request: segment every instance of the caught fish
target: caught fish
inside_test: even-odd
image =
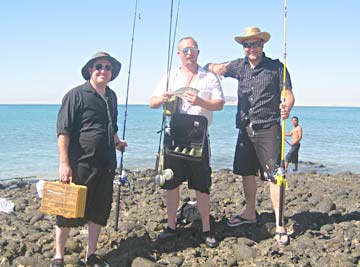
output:
[[[183,96],[186,91],[190,91],[197,94],[199,91],[198,89],[190,87],[184,87],[180,88],[172,92],[174,95],[175,96]]]

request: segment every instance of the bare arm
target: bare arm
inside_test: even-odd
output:
[[[61,134],[58,136],[58,140],[59,160],[59,180],[62,182],[68,183],[70,180],[70,176],[72,176],[72,172],[69,159],[68,150],[70,140],[69,135],[65,134]]]
[[[295,100],[295,98],[293,94],[292,90],[286,90],[285,103],[281,103],[280,105],[280,109],[281,117],[282,119],[286,119],[289,117],[290,113],[291,110],[294,104]]]
[[[199,97],[196,93],[189,91],[188,91],[184,93],[184,99],[190,103],[195,106],[196,105],[201,107],[210,111],[213,111],[222,110],[224,103],[225,102],[221,99],[214,99],[206,100]]]
[[[291,132],[285,133],[285,136],[292,136],[293,132],[292,130]]]
[[[169,100],[173,94],[169,92],[166,92],[159,96],[152,96],[150,100],[150,107],[154,109],[156,109],[160,107],[161,105]]]
[[[207,70],[216,74],[222,76],[226,73],[227,70],[227,66],[231,63],[229,62],[225,63],[217,64],[213,63],[209,63],[207,66]]]

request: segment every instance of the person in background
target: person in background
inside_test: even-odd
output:
[[[198,65],[197,61],[200,52],[196,40],[191,37],[184,37],[179,41],[177,54],[181,61],[181,66],[170,71],[168,91],[167,89],[167,74],[162,78],[150,100],[150,108],[158,108],[169,100],[174,93],[171,92],[183,87],[190,87],[198,89],[198,94],[190,90],[186,91],[183,96],[178,107],[179,112],[194,115],[202,115],[206,117],[209,125],[211,124],[213,111],[222,110],[224,103],[224,98],[222,89],[218,78],[212,73],[206,71]],[[201,216],[202,224],[202,231],[201,235],[208,247],[215,247],[219,244],[210,228],[210,191],[211,181],[210,150],[209,139],[207,135],[205,142],[203,157],[201,161],[197,162],[180,159],[165,155],[165,168],[171,168],[174,174],[174,178],[165,182],[164,189],[166,189],[167,220],[168,224],[167,228],[158,236],[158,240],[173,238],[176,236],[176,214],[179,203],[180,193],[179,187],[184,181],[188,180],[188,187],[195,190],[198,207]]]
[[[292,136],[291,147],[290,151],[287,153],[286,158],[285,165],[285,169],[286,171],[290,162],[294,163],[295,167],[292,171],[297,171],[298,169],[298,155],[300,147],[300,141],[302,138],[302,127],[299,125],[299,121],[297,116],[293,116],[292,119],[292,123],[294,127],[289,133],[285,133],[285,136]]]
[[[270,38],[270,33],[261,31],[258,27],[250,27],[245,29],[243,35],[235,37],[235,41],[242,45],[246,57],[219,64],[207,64],[205,68],[219,75],[238,79],[238,100],[236,120],[236,126],[239,131],[234,160],[233,173],[243,176],[243,185],[246,202],[246,206],[243,212],[228,219],[227,226],[234,227],[244,224],[256,223],[256,198],[257,186],[255,177],[260,171],[260,177],[269,183],[271,201],[275,212],[276,224],[276,232],[275,239],[281,247],[290,243],[284,224],[284,217],[279,218],[280,196],[280,188],[276,183],[274,176],[280,165],[281,131],[280,120],[288,118],[295,99],[292,90],[290,75],[286,71],[286,95],[285,102],[281,104],[281,97],[283,86],[283,79],[284,65],[278,60],[274,60],[266,56],[263,51],[264,45]],[[283,226],[279,225],[280,220]]]
[[[56,253],[51,266],[56,267],[65,266],[64,259],[65,244],[71,228],[87,224],[88,230],[88,241],[85,261],[87,266],[105,267],[110,265],[103,258],[95,254],[97,243],[102,226],[106,225],[110,214],[112,201],[113,187],[116,165],[116,149],[120,150],[128,146],[124,140],[119,140],[117,133],[118,129],[117,122],[117,98],[115,92],[108,87],[108,83],[117,77],[121,68],[121,63],[106,52],[98,52],[85,64],[81,71],[86,82],[70,90],[64,97],[57,118],[57,129],[59,156],[59,181],[67,184],[71,181],[76,184],[84,185],[88,188],[84,218],[65,218],[61,216],[56,216]]]

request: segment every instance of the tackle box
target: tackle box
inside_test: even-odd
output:
[[[67,218],[80,218],[84,217],[86,200],[87,194],[87,186],[78,185],[71,183],[68,184],[57,181],[46,181],[43,188],[41,206],[41,211],[45,213],[51,214],[60,215]]]

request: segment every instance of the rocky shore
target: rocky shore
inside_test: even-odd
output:
[[[179,236],[174,240],[158,242],[156,237],[166,225],[166,211],[163,192],[154,182],[154,171],[128,172],[128,177],[131,182],[130,186],[121,186],[119,231],[114,231],[115,202],[108,226],[102,230],[97,252],[105,257],[113,267],[146,267],[165,266],[169,267],[222,266],[301,266],[305,267],[318,266],[339,267],[360,266],[360,174],[340,173],[335,175],[311,173],[298,173],[286,175],[290,186],[286,192],[285,211],[287,228],[291,236],[291,244],[281,249],[274,240],[274,217],[269,196],[268,188],[264,182],[258,181],[257,207],[259,215],[257,224],[229,228],[226,224],[227,217],[244,209],[244,196],[242,188],[241,177],[235,175],[229,170],[221,170],[213,173],[213,181],[211,199],[212,228],[220,242],[219,248],[211,249],[205,246],[200,240],[201,223],[197,220],[190,224],[179,226]],[[49,266],[54,253],[54,216],[43,214],[39,209],[40,203],[34,183],[19,182],[0,185],[0,197],[13,201],[16,209],[11,213],[0,213],[0,266]],[[65,260],[68,266],[84,266],[83,262],[86,246],[86,228],[78,228],[71,231],[68,241]],[[183,199],[187,197],[194,199],[194,193],[183,186],[181,195]],[[116,199],[117,186],[115,186],[114,199]]]

